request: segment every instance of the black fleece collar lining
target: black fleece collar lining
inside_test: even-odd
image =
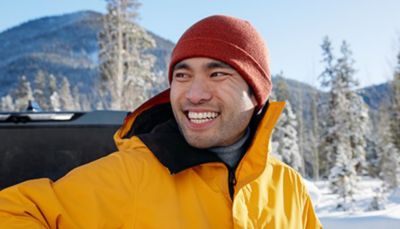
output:
[[[220,158],[212,152],[207,150],[195,148],[189,145],[181,134],[173,115],[171,105],[168,103],[164,104],[160,104],[142,113],[137,117],[130,130],[123,138],[129,138],[133,136],[139,137],[142,141],[152,152],[163,165],[167,167],[172,174],[178,173],[188,168],[198,165],[211,162],[222,162]],[[254,116],[250,124],[250,128],[251,132],[250,139],[253,139],[257,126],[267,110],[269,103],[267,102],[261,113]]]
[[[138,135],[138,136],[153,153],[157,157],[160,162],[170,170],[171,174],[175,174],[188,168],[205,163],[212,162],[221,162],[221,160],[213,153],[209,151],[195,148],[191,146],[187,143],[182,135],[181,135],[175,120],[172,119],[156,127],[151,133]]]
[[[221,162],[221,160],[213,153],[209,151],[195,148],[189,145],[181,134],[175,121],[170,103],[163,104],[159,104],[143,112],[137,117],[128,133],[123,138],[129,138],[136,135],[151,151],[164,166],[168,168],[171,174],[175,174],[188,168],[201,164],[211,162]]]

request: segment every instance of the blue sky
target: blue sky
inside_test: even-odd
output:
[[[282,0],[278,1],[266,0],[194,0],[190,1],[178,0],[141,0],[142,6],[139,10],[140,16],[139,23],[147,29],[176,43],[179,37],[191,24],[204,17],[215,14],[225,14],[247,19],[259,30],[267,42],[270,50],[271,65],[272,73],[276,74],[282,71],[286,77],[308,83],[314,86],[319,85],[317,78],[322,70],[320,45],[323,37],[329,35],[337,52],[342,40],[346,40],[350,45],[353,52],[357,71],[356,76],[362,86],[381,83],[391,78],[394,66],[396,61],[395,56],[400,50],[400,0],[338,0],[332,1],[310,0],[297,1],[293,0]],[[106,4],[104,0],[15,0],[13,1],[1,1],[0,6],[0,32],[31,19],[89,9],[104,13]]]

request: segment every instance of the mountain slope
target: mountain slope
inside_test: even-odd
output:
[[[57,77],[66,76],[70,81],[72,85],[79,85],[82,91],[88,91],[90,86],[97,77],[98,57],[97,33],[101,30],[102,14],[92,11],[82,11],[58,16],[50,16],[29,21],[0,33],[0,97],[7,93],[17,82],[18,76],[25,75],[31,82],[39,70],[53,74]],[[316,92],[323,97],[321,92],[313,87],[295,80],[287,79],[291,103],[296,111],[299,103],[300,94],[304,103],[304,118],[309,121],[310,99],[311,93]],[[150,32],[156,42],[157,47],[149,51],[157,57],[155,70],[165,72],[171,51],[174,45],[172,42]],[[387,83],[362,89],[360,93],[369,106],[374,110],[378,109],[380,104],[389,99]]]
[[[65,76],[69,78],[70,82],[75,85],[80,84],[84,88],[96,79],[98,62],[97,55],[98,55],[97,34],[101,30],[102,18],[102,14],[92,11],[83,11],[59,16],[46,17],[30,21],[0,33],[0,96],[4,95],[7,91],[15,85],[18,77],[25,74],[31,82],[36,73],[40,70],[53,74],[57,77]],[[166,63],[174,44],[150,32],[156,41],[157,47],[149,52],[157,56],[155,70],[161,70],[166,68]]]

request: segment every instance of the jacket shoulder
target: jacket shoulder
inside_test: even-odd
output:
[[[124,159],[127,163],[132,163],[139,169],[156,169],[154,168],[160,169],[164,168],[157,158],[155,156],[148,147],[144,144],[140,138],[134,136],[126,141],[122,147],[119,147],[119,151],[115,153]]]
[[[315,213],[308,190],[302,177],[298,172],[289,166],[278,159],[270,155],[268,159],[267,168],[268,179],[271,179],[273,183],[273,190],[279,190],[280,193],[284,195],[284,197],[289,200],[284,202],[284,209],[296,209],[297,216],[299,217],[297,223],[302,226],[297,228],[322,228],[321,224],[318,218]],[[293,218],[294,216],[290,217]]]
[[[297,171],[290,166],[280,160],[274,156],[273,155],[269,155],[268,158],[267,166],[271,166],[277,169],[281,169],[285,171],[285,172],[294,173],[298,176],[301,176]]]
[[[269,155],[268,161],[267,164],[267,172],[272,180],[277,184],[283,184],[287,187],[291,187],[291,189],[301,196],[308,195],[303,179],[299,172],[283,162],[272,155]]]

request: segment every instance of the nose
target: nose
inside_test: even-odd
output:
[[[210,90],[209,86],[204,78],[196,77],[191,83],[191,84],[186,93],[186,98],[193,104],[201,104],[207,101],[211,100],[212,96],[211,90]]]

